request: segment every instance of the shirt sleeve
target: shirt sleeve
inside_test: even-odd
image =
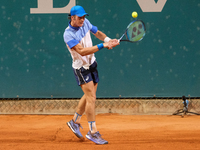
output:
[[[70,49],[75,46],[79,43],[79,41],[73,38],[74,37],[70,35],[69,32],[68,33],[66,29],[63,36],[65,42],[70,48]]]
[[[90,31],[95,34],[98,30],[99,29],[95,26],[91,24],[89,20],[85,18],[85,22],[89,27]]]

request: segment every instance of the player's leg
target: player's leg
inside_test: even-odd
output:
[[[82,84],[81,87],[84,93],[86,100],[85,111],[87,118],[88,121],[95,121],[95,109],[96,93],[96,89],[94,84],[93,81],[91,81],[85,84]]]
[[[100,133],[97,130],[95,118],[95,106],[96,96],[96,92],[98,84],[97,83],[89,82],[89,83],[81,85],[82,90],[83,90],[86,97],[86,106],[85,110],[89,126],[89,130],[90,129],[86,136],[86,138],[92,141],[97,144],[108,144],[108,142],[102,138]]]
[[[76,112],[81,115],[83,115],[84,111],[85,112],[86,98],[85,93],[80,100],[78,105],[77,108]]]
[[[76,111],[74,115],[73,120],[75,123],[80,123],[81,118],[85,111],[86,100],[85,93],[80,100]]]
[[[73,119],[68,122],[67,123],[67,124],[69,127],[74,133],[78,138],[83,139],[84,139],[84,138],[80,131],[80,126],[81,128],[80,121],[82,116],[85,111],[86,102],[86,98],[85,93],[80,100],[76,111],[74,115]]]
[[[80,123],[81,116],[84,114],[86,105],[86,98],[85,93],[80,100],[75,114],[74,115],[73,119],[76,123]],[[96,94],[98,83],[94,83],[95,93]]]
[[[86,100],[86,98],[85,93],[80,100],[78,106],[77,110],[74,115],[73,119],[68,122],[67,123],[67,124],[74,134],[79,138],[83,139],[83,137],[80,131],[80,127],[82,128],[80,124],[80,120],[85,110]],[[90,72],[82,67],[83,68],[77,69],[73,69],[76,80],[78,85],[86,84],[87,79],[88,81],[88,76],[90,81],[92,80],[90,73]]]

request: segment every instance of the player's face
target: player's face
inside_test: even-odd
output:
[[[72,26],[76,27],[80,27],[83,26],[85,18],[85,15],[81,17],[79,17],[75,15],[76,16],[72,16],[72,23],[71,21]]]

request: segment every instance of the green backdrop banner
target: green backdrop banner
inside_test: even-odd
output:
[[[89,14],[88,18],[92,24],[112,38],[119,38],[124,32],[127,25],[134,20],[131,16],[132,11],[138,11],[138,19],[142,19],[146,24],[147,33],[143,40],[137,43],[129,43],[123,42],[117,47],[112,50],[103,49],[95,54],[97,60],[100,80],[97,95],[98,98],[134,97],[179,97],[183,95],[189,95],[192,97],[200,97],[200,46],[199,42],[200,30],[200,21],[199,17],[200,11],[200,0],[183,0],[179,1],[167,0],[124,0],[126,1],[118,0],[64,0],[1,0],[0,5],[0,98],[77,98],[81,97],[83,93],[80,88],[76,83],[71,66],[72,60],[70,55],[63,40],[63,33],[68,24],[67,14],[72,6],[76,4],[82,5]],[[92,35],[94,45],[101,42]]]

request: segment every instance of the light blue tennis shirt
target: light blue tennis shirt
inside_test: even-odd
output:
[[[189,102],[186,98],[186,106],[188,109]],[[184,100],[183,103],[184,105]]]
[[[82,27],[72,27],[69,21],[69,25],[65,30],[63,37],[68,49],[71,54],[73,60],[72,65],[73,68],[75,69],[79,69],[82,67],[86,68],[84,69],[89,69],[89,67],[96,59],[94,54],[86,55],[87,56],[82,56],[74,50],[71,49],[78,44],[81,44],[83,48],[88,47],[92,47],[93,45],[90,33],[91,32],[95,34],[98,30],[98,28],[90,23],[88,19],[85,18],[85,19],[84,23]]]

